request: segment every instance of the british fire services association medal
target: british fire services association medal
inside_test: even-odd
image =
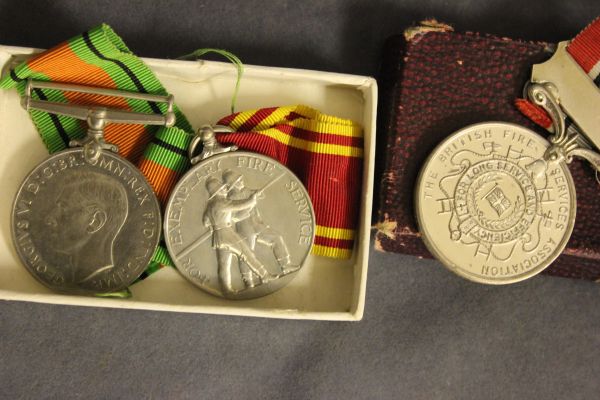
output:
[[[525,279],[540,272],[556,258],[566,245],[573,227],[576,206],[574,185],[566,164],[563,160],[550,161],[543,158],[551,144],[533,131],[517,125],[505,123],[483,123],[467,127],[453,134],[435,149],[423,167],[418,183],[415,196],[417,218],[423,239],[431,252],[446,266],[461,276],[478,282],[494,284],[510,283]]]
[[[551,122],[551,136],[547,139],[524,127],[504,122],[489,122],[466,127],[451,135],[435,149],[421,170],[415,193],[416,215],[423,240],[431,252],[446,266],[458,274],[474,281],[492,284],[512,283],[531,277],[546,268],[565,248],[574,226],[576,211],[575,187],[567,165],[575,157],[587,160],[596,170],[600,170],[600,128],[597,107],[600,102],[600,93],[594,81],[573,58],[573,53],[588,61],[588,44],[598,40],[596,30],[588,28],[572,42],[559,43],[553,57],[544,63],[533,65],[531,80],[524,89],[530,102],[545,111]],[[600,20],[591,25],[598,27]],[[571,44],[577,45],[569,51]]]

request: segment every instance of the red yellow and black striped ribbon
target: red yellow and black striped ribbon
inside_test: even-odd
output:
[[[600,17],[597,18],[578,34],[568,45],[566,49],[571,56],[590,78],[594,82],[596,86],[600,88]],[[552,130],[552,120],[545,110],[525,99],[516,99],[516,107],[525,115],[534,122],[544,128],[550,131]],[[568,130],[573,122],[568,119],[566,122]]]
[[[362,181],[363,135],[361,127],[352,121],[323,114],[311,108],[300,105],[296,106],[266,108],[236,113],[223,118],[217,123],[231,127],[236,132],[218,134],[219,142],[235,144],[242,149],[263,154],[275,159],[292,170],[305,185],[313,203],[316,220],[316,234],[313,254],[337,258],[349,258],[352,252],[357,222]]]
[[[108,25],[101,25],[52,48],[19,65],[0,81],[0,88],[16,88],[23,95],[27,79],[73,83],[97,87],[125,90],[135,92],[167,95],[166,90],[146,65],[128,49],[119,36]],[[180,176],[188,167],[187,147],[191,138],[192,128],[183,114],[175,107],[176,123],[172,128],[121,124],[108,125],[105,130],[106,140],[119,146],[119,153],[138,166],[155,191],[160,201],[164,204],[172,187]],[[75,104],[103,106],[139,112],[161,114],[166,111],[166,105],[134,99],[128,99],[47,89],[35,89],[31,96],[38,99]],[[73,118],[33,110],[30,114],[50,154],[67,148],[70,140],[84,137],[86,130],[86,123]],[[146,276],[166,264],[172,264],[166,249],[161,243],[145,273]]]

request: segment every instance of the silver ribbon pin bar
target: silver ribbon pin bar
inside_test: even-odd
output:
[[[533,66],[531,79],[532,83],[549,84],[548,88],[567,115],[578,125],[582,132],[596,147],[600,149],[600,90],[567,51],[568,40],[559,43],[557,49],[552,58],[545,62]]]
[[[104,142],[104,129],[107,124],[112,123],[173,126],[176,119],[173,108],[174,102],[172,95],[156,95],[72,84],[52,82],[28,80],[24,96],[22,100],[22,106],[28,111],[32,109],[43,111],[54,114],[58,114],[86,121],[88,125],[87,137],[81,140],[72,140],[69,147],[83,146],[86,150],[86,159],[96,160],[103,149],[118,152],[117,146]],[[151,114],[135,112],[119,109],[97,106],[80,105],[34,99],[31,95],[34,89],[48,89],[141,100],[157,103],[167,103],[167,111],[163,114]]]
[[[583,158],[590,162],[596,169],[600,171],[600,155],[589,147],[600,149],[600,90],[592,80],[570,55],[567,51],[568,41],[559,43],[553,56],[546,62],[534,65],[532,69],[531,81],[526,88],[527,96],[532,102],[545,109],[552,119],[554,132],[550,140],[554,145],[549,150],[549,158],[556,159],[556,157],[563,158],[569,163],[574,155]],[[566,129],[565,120],[567,116],[575,123],[576,128]]]

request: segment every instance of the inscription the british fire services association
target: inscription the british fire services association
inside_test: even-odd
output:
[[[158,203],[149,185],[135,167],[123,159],[110,153],[102,154],[97,160],[90,162],[85,160],[81,149],[71,149],[54,155],[34,169],[24,181],[16,196],[13,209],[13,235],[17,252],[30,272],[43,283],[55,290],[86,293],[100,293],[124,289],[138,277],[148,264],[158,243],[160,232],[160,216]]]
[[[253,298],[273,292],[287,283],[300,268],[310,249],[314,238],[314,213],[305,188],[291,172],[270,158],[250,153],[234,152],[210,157],[194,167],[178,183],[167,206],[165,224],[167,245],[180,272],[188,279],[201,288],[214,295],[232,298]]]
[[[574,187],[565,163],[545,161],[544,154],[550,144],[535,133],[517,125],[498,123],[486,123],[466,128],[452,135],[433,152],[422,171],[416,195],[419,226],[428,247],[446,266],[463,276],[476,281],[488,283],[508,283],[524,279],[539,272],[553,261],[564,247],[573,227],[575,208]]]

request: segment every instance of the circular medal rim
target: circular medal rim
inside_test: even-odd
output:
[[[240,301],[251,300],[270,295],[282,289],[290,283],[304,267],[307,259],[310,255],[314,246],[316,231],[316,216],[311,198],[304,184],[297,175],[286,166],[277,160],[263,154],[246,151],[237,150],[211,156],[199,162],[191,167],[178,181],[171,191],[165,207],[164,215],[168,217],[174,196],[182,185],[184,181],[206,162],[236,156],[244,156],[259,157],[275,163],[284,170],[293,176],[300,185],[307,199],[309,204],[312,217],[312,232],[310,245],[306,254],[300,263],[301,267],[297,270],[289,281],[283,286],[271,292],[258,296],[246,298],[240,298],[224,296],[221,292],[217,293],[212,289],[199,284],[182,272],[175,257],[172,248],[169,237],[166,233],[168,231],[167,226],[169,218],[165,217],[163,221],[164,240],[167,250],[175,268],[181,276],[182,276],[189,282],[206,293],[221,299]]]
[[[429,154],[418,174],[413,198],[415,205],[414,213],[416,218],[417,226],[422,239],[427,248],[443,266],[458,275],[473,282],[494,285],[503,285],[515,283],[528,279],[540,273],[553,263],[563,252],[572,234],[575,222],[577,207],[576,191],[573,179],[567,164],[563,160],[559,164],[565,176],[570,193],[571,208],[566,230],[561,240],[550,255],[534,269],[508,278],[494,279],[486,279],[468,272],[460,266],[452,262],[439,250],[422,222],[423,217],[425,213],[422,207],[422,203],[419,198],[424,182],[424,175],[435,159],[439,151],[458,136],[475,128],[490,127],[497,128],[503,126],[522,130],[549,143],[548,139],[528,128],[514,123],[498,121],[490,121],[468,125],[452,133],[437,145]]]
[[[128,288],[143,274],[156,251],[160,242],[161,234],[156,235],[155,243],[152,247],[150,257],[146,263],[144,268],[137,274],[133,274],[134,278],[124,285],[121,285],[109,291],[100,291],[70,288],[63,288],[51,286],[32,271],[28,263],[26,262],[17,245],[16,234],[15,230],[16,226],[15,222],[17,199],[18,201],[25,184],[35,171],[44,164],[50,161],[54,158],[59,158],[70,153],[84,152],[83,146],[82,147],[69,148],[53,153],[38,163],[26,174],[14,196],[11,209],[11,216],[10,225],[13,248],[14,248],[22,264],[35,279],[46,287],[56,292],[72,295],[84,295],[105,294],[118,292]],[[154,191],[147,179],[135,165],[128,160],[117,153],[114,153],[108,150],[103,150],[102,155],[108,154],[129,167],[137,176],[137,178],[143,178],[143,181],[151,195],[151,200],[154,206],[157,217],[157,227],[162,227],[162,216],[160,204]],[[88,164],[94,168],[95,165]]]

